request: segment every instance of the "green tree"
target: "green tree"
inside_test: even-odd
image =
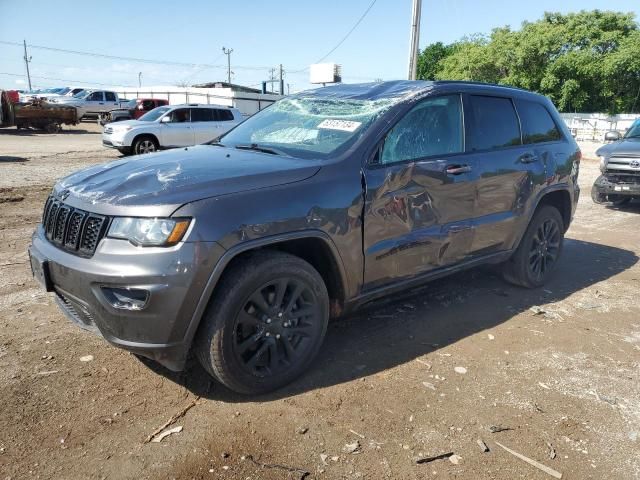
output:
[[[420,78],[426,78],[481,81],[515,86],[539,92],[550,97],[562,111],[607,111],[611,113],[640,111],[640,30],[633,14],[596,10],[564,14],[546,12],[541,20],[534,22],[524,22],[518,31],[507,26],[494,29],[489,36],[477,35],[465,38],[450,45],[434,44],[424,49],[418,62],[428,64],[429,69],[419,70]],[[433,52],[447,52],[439,56]],[[422,73],[428,71],[430,78]]]
[[[437,42],[427,46],[425,49],[420,52],[417,65],[417,77],[423,79],[434,80],[438,73],[440,62],[454,51],[454,47],[451,45],[446,45],[441,42]]]

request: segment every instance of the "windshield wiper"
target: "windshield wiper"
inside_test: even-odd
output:
[[[222,147],[226,147],[226,145],[216,140],[214,140],[207,143],[209,145]]]
[[[259,146],[258,144],[254,143],[250,144],[243,144],[235,145],[235,149],[248,150],[252,150],[274,155],[287,156],[284,152],[268,147]]]

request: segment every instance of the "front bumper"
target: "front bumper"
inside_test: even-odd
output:
[[[637,182],[616,182],[604,175],[600,175],[596,180],[592,188],[592,198],[596,201],[606,201],[608,196],[623,197],[640,197],[640,175]]]
[[[225,251],[216,242],[184,242],[173,247],[163,248],[157,247],[151,248],[135,247],[126,241],[106,238],[101,241],[93,257],[83,258],[59,249],[46,239],[42,228],[39,224],[33,235],[29,252],[35,274],[39,266],[46,271],[43,282],[55,293],[58,305],[71,320],[83,328],[99,334],[114,345],[155,360],[171,370],[178,371],[183,369],[191,342],[189,334],[191,323],[199,321],[195,316],[196,309],[215,264]],[[134,288],[149,291],[148,303],[140,310],[126,310],[114,307],[105,294],[103,288]]]

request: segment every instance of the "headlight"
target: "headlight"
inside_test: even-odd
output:
[[[113,238],[125,239],[136,245],[145,246],[169,246],[177,244],[183,237],[190,223],[190,219],[147,218],[119,217],[115,217],[111,223],[107,236]]]
[[[599,156],[600,160],[600,171],[603,173],[605,173],[607,165],[607,160],[605,156]]]
[[[128,131],[134,128],[131,126],[117,126],[119,127],[114,127],[114,130],[116,130],[124,132]]]

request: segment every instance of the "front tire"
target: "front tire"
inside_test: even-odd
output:
[[[550,205],[544,205],[536,211],[516,251],[510,260],[504,265],[503,274],[508,282],[527,288],[537,288],[543,286],[554,272],[563,249],[564,231],[564,222],[558,209]]]
[[[133,152],[138,155],[156,152],[159,148],[158,142],[152,137],[148,135],[143,135],[135,140],[133,147]]]
[[[196,356],[207,372],[231,390],[244,394],[260,394],[275,390],[289,383],[305,371],[319,351],[327,328],[329,313],[329,302],[327,290],[321,276],[310,264],[295,256],[277,251],[254,252],[236,263],[226,275],[211,300],[200,327],[195,345]]]

